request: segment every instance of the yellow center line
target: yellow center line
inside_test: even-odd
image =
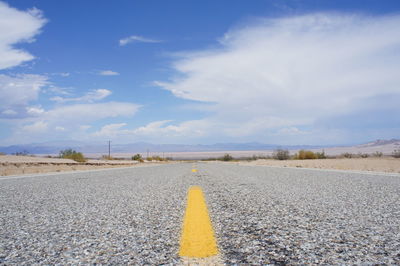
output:
[[[183,225],[181,237],[179,254],[181,257],[200,258],[204,258],[214,256],[219,253],[215,238],[214,233],[201,187],[194,186],[189,189],[186,210]]]

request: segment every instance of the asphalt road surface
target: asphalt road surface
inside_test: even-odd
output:
[[[331,171],[246,166],[218,163],[183,163],[148,167],[57,174],[51,175],[0,178],[0,264],[30,265],[35,264],[178,264],[182,262],[178,254],[182,224],[188,189],[195,184],[203,189],[222,261],[229,264],[400,264],[400,175],[379,175]],[[193,167],[199,171],[192,172]]]

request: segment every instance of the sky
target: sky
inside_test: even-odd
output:
[[[199,144],[256,142],[287,145],[336,145],[361,143],[376,139],[400,138],[400,1],[342,0],[338,1],[302,0],[243,0],[195,1],[173,0],[169,1],[53,0],[0,0],[0,142],[1,146],[54,141],[111,141],[118,143],[150,142],[154,143]]]

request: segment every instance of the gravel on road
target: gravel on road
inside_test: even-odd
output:
[[[400,264],[400,176],[373,175],[369,174],[234,165],[221,163],[197,163],[198,172],[191,172],[192,164],[183,163],[142,168],[121,169],[16,178],[0,178],[0,264],[16,264],[20,265],[43,264],[177,264],[181,262],[178,256],[180,234],[186,201],[186,194],[190,186],[198,185],[203,188],[222,258],[228,264]]]

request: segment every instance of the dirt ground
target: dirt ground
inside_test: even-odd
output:
[[[385,172],[394,173],[400,173],[400,159],[396,158],[384,157],[386,158],[359,158],[327,159],[303,160],[286,160],[282,161],[276,160],[259,160],[247,162],[239,162],[239,164],[244,165],[261,165],[270,166],[289,167],[310,168],[331,169],[344,170],[367,171]]]
[[[112,160],[108,161],[102,160],[89,160],[84,163],[79,163],[69,159],[49,158],[26,156],[2,155],[4,156],[0,156],[0,176],[17,175],[27,174],[44,173],[58,172],[82,170],[91,170],[107,168],[128,167],[139,167],[160,164],[160,162],[153,162],[139,163],[135,161],[127,160]]]

